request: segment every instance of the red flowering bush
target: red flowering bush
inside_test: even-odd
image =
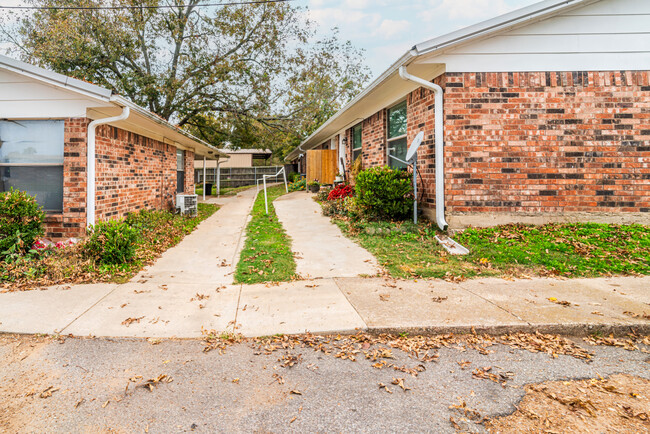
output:
[[[345,184],[338,184],[334,189],[330,191],[327,200],[331,201],[338,199],[342,199],[353,196],[354,190],[352,186]]]

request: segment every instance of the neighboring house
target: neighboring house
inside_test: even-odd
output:
[[[87,226],[101,220],[120,217],[140,209],[167,209],[173,207],[177,193],[194,193],[193,172],[194,158],[225,156],[215,148],[107,89],[40,68],[0,55],[0,192],[15,188],[33,194],[46,212],[46,236],[55,239],[84,236]]]
[[[289,154],[286,160],[304,165],[305,150],[324,148],[338,149],[348,171],[352,161],[360,155],[364,167],[383,165],[402,166],[387,155],[389,151],[403,160],[408,145],[421,130],[426,136],[417,154],[421,175],[422,201],[429,215],[435,216],[439,226],[464,227],[516,222],[539,223],[553,221],[650,222],[650,1],[630,0],[548,0],[414,46],[360,94]],[[436,110],[439,116],[438,140],[436,145]],[[442,91],[436,102],[435,87]],[[436,147],[442,161],[436,162]]]

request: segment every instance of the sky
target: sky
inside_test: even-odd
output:
[[[365,50],[366,62],[370,68],[372,77],[377,77],[402,55],[416,44],[450,32],[538,2],[540,0],[299,0],[293,3],[308,7],[308,16],[319,25],[321,32],[325,32],[334,27],[338,28],[342,39],[349,40],[357,47]]]
[[[339,37],[344,40],[350,40],[354,46],[365,50],[366,63],[369,67],[373,78],[378,76],[403,54],[416,44],[461,28],[537,2],[539,0],[293,0],[292,5],[306,7],[306,13],[310,19],[318,24],[320,35],[328,34],[333,27],[339,28]],[[0,5],[16,5],[23,4],[23,0],[0,0]],[[0,51],[7,47],[0,44]]]

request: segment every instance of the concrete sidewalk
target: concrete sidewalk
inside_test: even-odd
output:
[[[616,277],[611,278],[561,280],[540,278],[525,280],[482,279],[453,283],[438,280],[406,281],[378,278],[344,278],[308,280],[276,285],[222,286],[174,283],[164,285],[154,282],[136,283],[125,285],[79,285],[68,290],[58,289],[0,294],[0,331],[11,333],[56,333],[82,335],[125,337],[169,337],[198,338],[202,330],[233,331],[249,336],[304,333],[355,332],[359,330],[423,333],[467,332],[472,330],[496,333],[534,330],[569,334],[597,331],[620,331],[632,328],[650,334],[650,304],[650,277]]]
[[[320,205],[313,200],[313,195],[300,191],[281,196],[274,201],[276,213],[285,230],[292,240],[292,249],[296,255],[297,273],[306,278],[356,277],[364,275],[369,276],[376,275],[379,270],[377,260],[366,250],[342,234],[339,228],[327,217],[323,216]]]

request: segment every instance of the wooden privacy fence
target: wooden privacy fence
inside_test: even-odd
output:
[[[337,150],[310,150],[306,152],[307,160],[306,164],[307,172],[307,183],[315,180],[323,184],[333,184],[338,171],[337,164]]]

